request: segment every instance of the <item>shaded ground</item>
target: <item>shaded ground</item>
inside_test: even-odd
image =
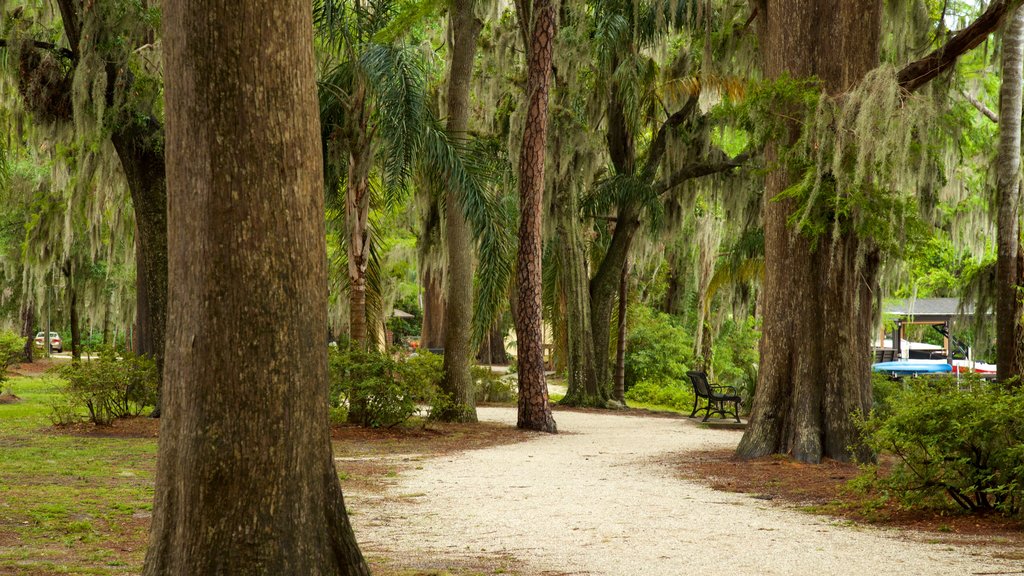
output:
[[[703,483],[716,490],[748,494],[762,500],[772,500],[801,508],[806,511],[879,526],[930,532],[937,538],[961,535],[983,537],[987,543],[1024,546],[1024,523],[995,514],[965,514],[954,508],[937,510],[906,509],[894,498],[847,484],[861,472],[855,465],[828,460],[819,465],[804,464],[784,457],[767,457],[749,461],[735,460],[732,449],[700,451],[670,456],[666,459],[676,470],[680,477]],[[891,467],[891,462],[882,462],[883,471]]]
[[[841,487],[857,470],[834,463],[813,467],[774,458],[742,463],[729,459],[739,431],[706,429],[693,420],[660,413],[558,410],[555,415],[562,433],[556,436],[516,431],[514,408],[481,408],[482,425],[422,424],[384,431],[341,426],[333,430],[335,457],[357,534],[377,576],[399,576],[507,574],[521,576],[680,574],[701,571],[700,543],[709,537],[721,542],[732,574],[846,574],[853,570],[913,574],[1011,573],[1023,557],[1020,526],[997,518],[891,515],[888,526],[934,530],[933,536],[884,533],[789,510],[781,502],[854,520],[881,520],[885,506],[867,506],[876,496],[844,492]],[[20,379],[13,387],[25,402],[0,407],[0,574],[135,574],[140,570],[150,519],[158,421],[142,417],[105,426],[50,427],[45,416],[55,385]],[[873,557],[888,558],[888,572],[864,563]],[[836,564],[802,547],[811,542]],[[765,558],[786,560],[788,564],[763,564]],[[1017,561],[1009,569],[1001,560]]]

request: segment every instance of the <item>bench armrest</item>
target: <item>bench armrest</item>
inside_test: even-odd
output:
[[[738,395],[738,391],[734,386],[728,385],[713,385],[712,388],[716,391],[728,391],[732,395]]]

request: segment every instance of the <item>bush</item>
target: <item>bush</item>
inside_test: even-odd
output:
[[[1011,516],[1020,516],[1024,500],[1024,391],[986,382],[976,378],[910,378],[892,391],[882,409],[875,409],[866,421],[861,422],[861,431],[867,445],[877,451],[889,451],[899,459],[890,476],[872,479],[880,488],[892,490],[906,503],[914,506],[947,505],[951,502],[967,511],[996,510]]]
[[[87,410],[89,421],[99,425],[107,425],[117,418],[137,416],[147,407],[155,405],[158,377],[155,362],[148,358],[128,353],[119,359],[113,349],[105,348],[100,351],[98,359],[78,361],[54,369],[57,375],[67,383],[62,392],[62,398],[54,404],[52,418],[55,423],[67,423],[83,408]]]
[[[23,358],[25,343],[25,338],[13,332],[3,330],[0,334],[0,385],[4,385],[8,380],[7,370],[10,366],[19,362]]]
[[[496,403],[509,403],[516,402],[518,395],[518,388],[516,379],[504,378],[502,373],[490,371],[489,367],[475,366],[471,368],[475,389],[475,399],[477,403],[491,402]]]
[[[741,409],[750,410],[758,376],[758,366],[759,358],[758,345],[760,334],[754,318],[750,317],[742,321],[730,320],[724,323],[713,346],[713,363],[715,384],[730,385],[736,387],[742,399]]]
[[[418,411],[420,404],[431,404],[437,395],[437,387],[442,375],[442,358],[427,352],[404,358],[398,358],[375,351],[363,351],[351,348],[332,349],[329,353],[331,404],[337,418],[338,408],[347,408],[348,422],[368,427],[393,427],[406,421]]]
[[[625,393],[626,401],[670,407],[682,411],[693,408],[694,396],[691,385],[687,384],[668,383],[663,385],[646,381],[637,384]]]
[[[643,306],[634,306],[629,322],[629,329],[626,342],[625,369],[625,386],[627,390],[642,382],[647,382],[663,386],[671,384],[682,384],[688,382],[686,372],[694,363],[693,342],[692,338],[674,317]]]

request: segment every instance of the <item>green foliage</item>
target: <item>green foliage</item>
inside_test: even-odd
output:
[[[970,512],[996,510],[1006,515],[1020,516],[1024,502],[1024,390],[971,378],[944,377],[909,379],[893,390],[885,390],[883,408],[874,410],[869,418],[860,424],[864,440],[874,451],[891,451],[899,460],[888,477],[875,477],[872,482],[898,496],[906,503],[915,506],[956,505]]]
[[[58,376],[67,382],[61,397],[53,405],[52,418],[55,424],[68,424],[74,422],[83,408],[87,411],[89,421],[99,425],[107,425],[117,418],[138,416],[146,407],[155,405],[158,376],[155,363],[149,358],[128,353],[120,359],[111,348],[100,350],[99,358],[73,362],[54,369]]]
[[[364,351],[353,348],[331,349],[329,355],[330,401],[333,409],[332,418],[339,418],[343,409],[347,411],[348,421],[368,427],[394,427],[404,422],[418,412],[421,404],[431,404],[438,394],[438,385],[442,376],[442,357],[427,353],[401,358],[375,351]]]
[[[691,410],[693,406],[694,398],[692,387],[688,382],[670,382],[660,385],[650,381],[643,381],[630,388],[626,393],[625,398],[630,402],[670,407],[680,411]]]
[[[625,385],[627,390],[642,382],[649,382],[659,387],[673,383],[687,382],[686,371],[695,364],[692,336],[681,326],[676,318],[645,306],[634,306],[630,309],[629,330],[627,338],[625,361]]]
[[[0,385],[5,384],[8,380],[7,369],[13,364],[17,363],[22,357],[25,344],[25,338],[13,332],[3,330],[0,334]]]
[[[743,320],[730,320],[724,323],[713,346],[713,358],[712,362],[715,378],[720,383],[736,387],[740,392],[745,407],[749,408],[757,380],[759,356],[758,345],[760,338],[756,320],[751,316]]]
[[[510,403],[516,401],[518,394],[517,382],[513,379],[503,378],[503,373],[494,372],[487,366],[472,366],[471,371],[475,389],[475,399],[477,403],[491,402],[496,403]]]

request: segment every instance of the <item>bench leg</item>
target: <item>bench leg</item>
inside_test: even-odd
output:
[[[688,416],[691,418],[695,416],[697,412],[697,407],[699,398],[695,395],[694,403],[692,413]]]

